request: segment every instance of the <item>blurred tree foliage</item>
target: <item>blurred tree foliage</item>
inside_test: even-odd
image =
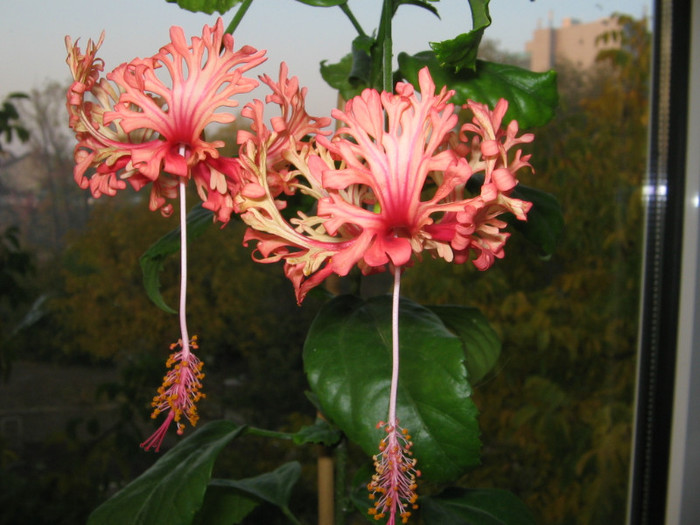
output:
[[[484,275],[467,267],[427,260],[405,272],[403,294],[427,304],[470,304],[481,308],[503,339],[502,361],[497,372],[475,387],[475,398],[482,412],[484,463],[464,480],[465,485],[514,489],[546,524],[623,523],[631,441],[642,223],[641,185],[645,169],[649,44],[646,23],[621,16],[623,31],[600,36],[621,41],[621,49],[601,54],[600,67],[586,72],[560,67],[561,109],[555,121],[537,133],[531,149],[536,175],[524,182],[555,194],[564,208],[567,228],[555,256],[544,262],[517,234],[510,239],[506,258]],[[62,256],[41,257],[38,283],[45,298],[40,322],[15,337],[25,359],[79,362],[119,368],[119,379],[101,388],[101,399],[116,402],[118,409],[109,425],[87,418],[72,422],[62,434],[22,452],[0,442],[0,523],[77,524],[100,502],[156,459],[136,447],[156,424],[148,419],[150,400],[163,375],[169,344],[178,338],[177,318],[151,305],[144,292],[138,259],[153,242],[175,227],[175,221],[149,212],[140,194],[86,204],[85,195],[60,224],[72,226],[73,233],[61,238]],[[314,419],[314,410],[304,396],[306,384],[301,365],[301,347],[318,304],[312,295],[298,308],[291,287],[278,266],[253,263],[248,249],[241,246],[243,225],[234,221],[223,229],[213,226],[190,245],[188,313],[191,330],[199,335],[206,374],[202,421],[222,417],[270,429],[295,430]],[[236,478],[271,470],[287,460],[301,459],[305,467],[299,495],[314,515],[313,449],[247,436],[225,451],[217,465],[224,477]],[[163,295],[169,304],[176,304],[179,268],[175,257],[167,263],[161,277]],[[72,176],[60,159],[60,137],[42,136],[44,155],[55,155],[56,172],[72,185]],[[58,186],[46,202],[61,206],[63,192]],[[275,523],[279,516],[255,515],[253,523]],[[9,254],[18,248],[9,235],[3,249]],[[48,98],[45,106],[35,105],[34,112],[51,111]],[[84,229],[81,214],[89,209],[90,216]]]
[[[483,465],[465,479],[466,486],[490,486],[514,489],[539,516],[541,524],[623,523],[625,516],[632,430],[639,286],[642,255],[642,188],[645,164],[650,37],[645,22],[620,15],[621,30],[604,36],[620,40],[620,49],[600,54],[598,67],[584,72],[562,65],[560,69],[561,108],[555,121],[538,131],[531,149],[536,173],[526,183],[555,194],[564,209],[566,228],[555,255],[545,262],[516,234],[509,241],[506,258],[484,275],[465,267],[423,263],[406,272],[404,293],[426,303],[471,303],[481,308],[503,338],[500,370],[476,388],[475,398],[480,409],[484,448]]]
[[[30,458],[0,445],[0,452],[13,459],[4,466],[0,476],[11,481],[14,489],[3,494],[28,502],[19,514],[8,515],[9,522],[19,516],[34,518],[33,523],[79,523],[107,495],[142,471],[158,457],[141,451],[137,445],[160,423],[150,420],[150,401],[163,376],[170,343],[179,337],[177,316],[165,313],[152,304],[144,293],[139,258],[153,242],[176,226],[175,221],[148,211],[144,193],[116,199],[102,199],[94,204],[86,229],[69,236],[62,258],[55,262],[53,293],[47,303],[44,322],[23,337],[24,359],[53,360],[118,368],[119,379],[102,387],[99,400],[118,404],[115,420],[105,424],[89,418],[73,422],[73,427],[86,430],[80,434],[67,430],[46,444],[37,444]],[[221,230],[215,224],[190,244],[188,315],[192,332],[200,336],[200,356],[205,361],[205,399],[200,406],[202,421],[223,418],[275,430],[295,430],[314,421],[315,410],[305,397],[306,384],[302,369],[301,350],[305,334],[318,306],[311,296],[302,309],[296,305],[292,287],[276,265],[262,265],[252,261],[249,249],[242,246],[243,223],[232,222]],[[312,466],[313,447],[306,449],[252,437],[243,439],[220,463],[230,477],[269,470],[290,459],[303,459]],[[179,283],[178,258],[167,261],[161,279],[165,301],[176,305]],[[311,498],[314,472],[308,472],[310,494],[299,496]],[[69,493],[82,493],[84,498],[73,503]],[[53,520],[43,519],[47,505],[52,509]],[[65,461],[76,461],[77,469],[66,468]],[[58,483],[61,487],[53,499],[49,493]],[[38,497],[45,497],[50,504],[38,505]]]
[[[10,370],[11,360],[11,354],[8,343],[26,323],[32,322],[27,318],[26,306],[30,300],[33,289],[31,280],[35,273],[34,263],[32,254],[21,246],[19,238],[19,229],[10,225],[0,236],[0,377],[6,380]]]
[[[0,156],[4,153],[2,142],[8,143],[12,141],[15,137],[22,142],[26,142],[29,138],[29,132],[19,121],[19,114],[16,107],[15,102],[19,100],[27,98],[27,95],[23,93],[12,93],[6,97],[0,106]]]

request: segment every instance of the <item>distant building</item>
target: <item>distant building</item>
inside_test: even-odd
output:
[[[620,46],[616,41],[597,42],[597,37],[603,33],[616,28],[616,20],[612,18],[604,18],[593,22],[583,23],[571,18],[564,18],[560,28],[552,28],[550,20],[550,28],[539,28],[535,30],[532,40],[526,43],[526,49],[530,56],[530,70],[541,72],[554,68],[557,64],[568,63],[582,69],[592,66],[599,51],[603,49]]]

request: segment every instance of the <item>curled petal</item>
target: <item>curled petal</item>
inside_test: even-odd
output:
[[[365,273],[383,271],[389,263],[396,267],[411,265],[413,256],[425,251],[454,263],[472,262],[478,269],[486,269],[501,256],[508,236],[501,215],[509,212],[524,221],[530,205],[509,196],[518,183],[516,172],[530,167],[529,156],[509,149],[532,140],[532,135],[518,135],[518,125],[510,123],[505,131],[501,126],[508,104],[501,99],[492,112],[485,104],[469,101],[465,107],[472,111],[473,119],[456,131],[458,117],[455,108],[449,101],[454,93],[442,87],[438,92],[427,68],[419,72],[420,94],[408,83],[398,83],[394,94],[367,89],[347,102],[344,109],[331,112],[341,125],[330,139],[312,125],[295,128],[293,115],[306,115],[296,104],[303,100],[304,90],[286,76],[286,68],[281,69],[279,83],[262,78],[273,90],[267,101],[281,106],[283,116],[264,123],[264,104],[258,100],[246,106],[243,115],[253,120],[251,131],[241,132],[241,185],[233,203],[250,229],[245,241],[257,243],[255,252],[261,262],[285,261],[285,270],[295,286],[298,299],[329,274],[345,275],[356,265]],[[316,216],[283,217],[277,196],[297,191],[316,199]],[[477,195],[468,195],[467,184],[478,173],[483,180]],[[310,133],[305,140],[289,131],[302,128]]]
[[[187,43],[182,28],[173,27],[170,32],[171,42],[164,46],[156,55],[122,64],[103,78],[98,78],[104,63],[95,56],[102,39],[96,45],[90,40],[85,54],[67,37],[68,61],[74,81],[66,96],[71,124],[78,140],[75,177],[80,187],[92,189],[94,196],[112,195],[126,186],[123,181],[128,180],[135,190],[153,184],[149,206],[168,215],[172,208],[168,201],[178,194],[171,189],[183,178],[192,178],[206,207],[216,212],[218,220],[227,221],[233,210],[233,192],[237,186],[235,166],[219,157],[223,141],[207,141],[204,137],[205,128],[210,124],[231,123],[235,116],[229,110],[239,105],[235,97],[254,88],[259,83],[244,74],[265,60],[263,52],[246,45],[235,51],[233,36],[224,33],[223,23],[220,18],[213,27],[205,26],[201,37],[194,37]]]

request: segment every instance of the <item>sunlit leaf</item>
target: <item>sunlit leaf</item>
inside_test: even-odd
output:
[[[459,337],[462,342],[466,359],[465,363],[468,373],[469,381],[473,384],[479,381],[495,366],[501,351],[501,343],[497,335],[490,325],[485,317],[478,308],[453,305],[428,306],[438,316],[449,330]]]
[[[478,50],[483,35],[483,31],[473,31],[459,35],[453,39],[440,42],[431,42],[430,45],[436,56],[441,66],[452,69],[457,72],[463,69],[468,69],[475,70]]]
[[[544,125],[553,117],[558,103],[558,96],[555,71],[536,73],[515,66],[488,62],[477,60],[475,71],[464,70],[456,73],[441,67],[434,53],[430,51],[425,51],[415,55],[399,54],[398,58],[400,75],[418,88],[418,71],[427,66],[438,89],[445,85],[456,92],[451,101],[456,104],[465,104],[469,99],[488,104],[492,109],[500,98],[504,98],[509,101],[509,106],[505,121],[517,120],[521,129]]]
[[[150,468],[94,511],[89,517],[88,525],[186,525],[191,523],[193,517],[202,504],[215,460],[221,450],[232,440],[239,436],[245,427],[238,426],[228,421],[216,421],[204,425],[165,454]]]
[[[414,444],[414,452],[424,479],[439,481],[453,480],[479,461],[480,442],[476,408],[473,403],[464,362],[465,358],[461,340],[446,328],[438,316],[426,308],[407,300],[402,300],[400,311],[400,336],[401,358],[397,414],[402,426],[410,431]],[[391,373],[391,298],[387,296],[373,298],[365,302],[354,296],[340,296],[326,304],[313,323],[304,346],[304,366],[312,389],[317,395],[325,414],[353,441],[359,444],[368,455],[375,454],[382,432],[376,428],[376,423],[387,418]]]
[[[175,3],[182,8],[192,12],[203,12],[209,14],[216,12],[223,14],[230,10],[235,5],[242,2],[244,0],[165,0],[169,3]]]
[[[489,0],[469,0],[472,18],[472,30],[466,33],[461,34],[454,38],[446,41],[429,43],[439,63],[442,67],[455,72],[465,69],[475,70],[479,46],[485,30],[492,23],[488,7]]]
[[[165,235],[157,241],[141,256],[139,260],[143,275],[144,286],[147,294],[156,306],[169,313],[177,313],[166,304],[160,292],[160,281],[159,276],[165,261],[170,255],[180,252],[180,229],[179,227]],[[198,204],[187,214],[187,227],[188,241],[193,240],[204,232],[213,222],[213,213]]]
[[[473,490],[453,487],[436,496],[425,497],[419,498],[420,513],[426,523],[435,524],[466,525],[535,525],[534,517],[524,503],[513,494],[505,490],[493,489],[477,489]]]

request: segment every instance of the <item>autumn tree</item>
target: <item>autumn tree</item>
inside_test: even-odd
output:
[[[483,464],[464,481],[470,486],[509,487],[519,493],[545,524],[620,523],[624,521],[631,445],[643,214],[641,189],[645,170],[648,78],[650,40],[645,21],[619,16],[620,29],[606,36],[622,42],[619,49],[601,53],[597,66],[585,72],[565,67],[560,69],[561,108],[554,122],[539,130],[531,150],[536,170],[533,180],[521,180],[556,195],[564,211],[566,227],[556,251],[549,260],[541,260],[532,246],[514,234],[505,250],[510,254],[485,276],[466,267],[439,268],[423,264],[407,274],[405,291],[422,301],[472,304],[481,308],[503,339],[501,365],[491,379],[476,387],[474,397],[481,408],[484,449]]]

